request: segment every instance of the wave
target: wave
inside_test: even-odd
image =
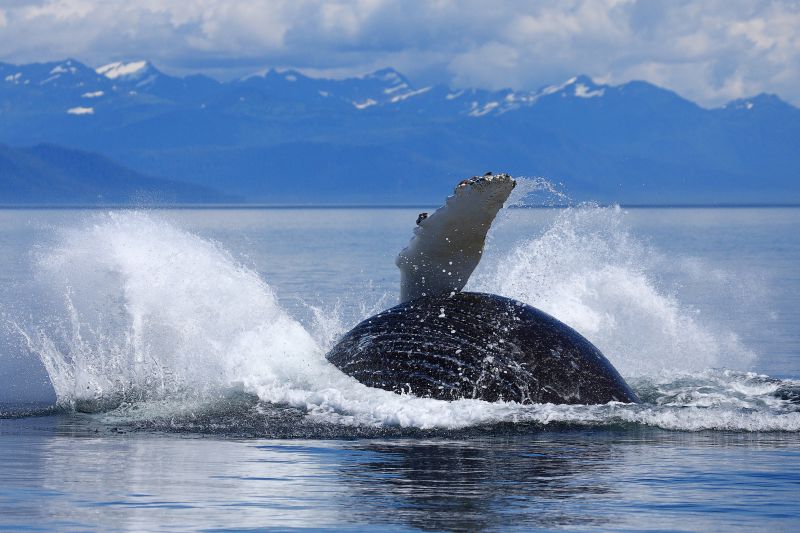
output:
[[[492,250],[470,287],[527,301],[572,325],[600,347],[645,400],[641,405],[612,404],[600,406],[524,405],[466,400],[447,402],[396,394],[363,386],[328,363],[324,354],[333,341],[351,326],[336,309],[313,308],[314,322],[305,326],[282,308],[273,290],[255,271],[242,265],[218,243],[192,234],[151,212],[114,212],[98,215],[83,224],[62,231],[57,245],[41,253],[36,261],[37,283],[47,302],[40,319],[14,319],[14,326],[30,348],[43,362],[62,408],[101,413],[98,419],[162,429],[237,432],[249,424],[260,434],[316,435],[310,428],[330,428],[452,430],[509,424],[604,426],[630,424],[682,430],[800,431],[800,384],[745,372],[755,356],[731,333],[698,320],[692,309],[660,290],[654,278],[654,254],[626,229],[621,209],[584,206],[561,211],[544,232],[515,245],[510,251]]]

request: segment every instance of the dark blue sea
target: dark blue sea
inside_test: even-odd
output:
[[[492,229],[482,262],[467,288],[509,296],[536,306],[569,324],[598,346],[643,399],[641,405],[563,406],[422,399],[364,387],[329,365],[323,356],[338,337],[362,319],[396,303],[399,283],[393,257],[407,244],[420,208],[261,209],[0,210],[0,531],[220,531],[269,529],[431,531],[570,529],[687,531],[740,530],[797,531],[800,527],[800,208],[626,208],[583,205],[566,208],[506,208]]]

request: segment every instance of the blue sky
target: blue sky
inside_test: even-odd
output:
[[[116,60],[149,59],[168,74],[202,72],[225,80],[270,67],[294,67],[312,75],[343,77],[391,65],[420,83],[438,83],[494,89],[505,87],[533,89],[583,72],[602,82],[618,84],[632,79],[643,79],[669,88],[708,107],[734,99],[762,92],[773,92],[800,106],[800,1],[706,0],[697,3],[680,0],[545,0],[541,1],[359,0],[339,1],[299,0],[0,0],[0,61],[16,63],[61,59],[70,56],[94,66]]]

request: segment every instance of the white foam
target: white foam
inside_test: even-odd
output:
[[[241,267],[214,243],[208,242],[143,213],[109,213],[87,227],[66,231],[59,246],[40,259],[40,280],[66,300],[60,331],[40,329],[28,336],[42,356],[60,401],[66,403],[135,391],[150,398],[174,394],[190,389],[199,393],[254,376],[279,378],[293,366],[309,367],[320,358],[318,346],[308,333],[279,307],[271,289],[253,272]]]
[[[633,383],[648,403],[633,406],[617,404],[603,406],[523,405],[469,400],[445,402],[371,389],[344,375],[324,359],[325,349],[348,327],[334,310],[317,309],[313,336],[281,308],[273,291],[255,272],[239,264],[219,245],[184,231],[150,213],[114,212],[96,216],[84,225],[63,231],[59,245],[44,252],[37,264],[42,293],[56,295],[53,315],[36,324],[20,320],[16,323],[32,350],[41,357],[62,405],[111,407],[127,401],[119,416],[155,416],[149,405],[164,417],[164,405],[189,406],[212,400],[232,388],[255,394],[264,402],[300,407],[314,420],[332,424],[432,428],[459,428],[496,422],[563,423],[586,425],[641,424],[673,429],[779,430],[800,431],[800,414],[792,403],[775,396],[777,388],[800,385],[733,371],[704,371],[680,374],[657,372],[651,358],[684,361],[674,353],[688,351],[685,357],[724,364],[721,351],[708,351],[706,338],[719,339],[682,315],[679,303],[658,294],[638,260],[642,249],[617,227],[604,226],[621,216],[617,210],[589,209],[565,213],[545,234],[520,246],[497,263],[509,269],[487,287],[522,296],[566,318],[606,350],[622,369],[650,375]],[[689,333],[700,349],[669,328],[661,330],[647,321],[663,322],[666,318]],[[605,229],[591,231],[598,215]],[[559,267],[562,276],[554,275],[547,267]],[[376,310],[362,309],[365,316]],[[639,334],[644,340],[629,340]]]
[[[600,348],[624,376],[649,375],[665,370],[695,371],[717,366],[744,369],[753,361],[754,354],[740,343],[735,334],[699,320],[695,310],[658,287],[656,266],[664,259],[632,235],[626,225],[624,211],[617,207],[606,208],[589,205],[560,211],[552,224],[540,235],[527,239],[506,253],[486,254],[480,271],[468,284],[467,289],[501,294],[538,307],[574,328]]]

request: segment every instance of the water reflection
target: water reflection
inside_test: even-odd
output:
[[[572,513],[563,500],[590,498],[594,500],[614,497],[615,490],[603,480],[601,473],[607,470],[615,455],[614,447],[604,443],[597,446],[589,443],[567,444],[528,437],[507,439],[481,439],[465,441],[428,441],[411,444],[406,441],[361,443],[356,448],[370,453],[371,460],[347,465],[340,474],[354,489],[361,504],[363,516],[374,516],[383,499],[393,499],[391,507],[396,509],[396,516],[411,527],[424,530],[472,530],[489,528],[578,526],[601,525],[607,522],[607,517]]]
[[[649,429],[562,429],[509,434],[343,440],[254,440],[169,434],[98,425],[92,416],[62,416],[0,420],[0,530],[14,530],[34,524],[47,531],[100,530],[232,530],[271,528],[452,530],[560,528],[684,528],[688,522],[696,529],[743,527],[786,529],[797,520],[796,490],[800,480],[800,454],[796,434],[681,433]]]

